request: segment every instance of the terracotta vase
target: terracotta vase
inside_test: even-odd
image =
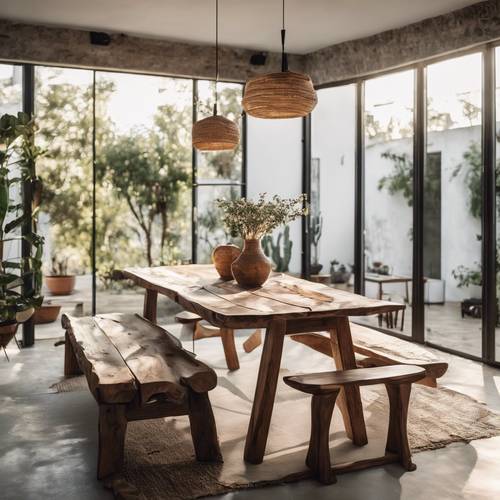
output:
[[[241,249],[235,245],[231,244],[226,244],[224,245],[220,245],[214,249],[212,256],[212,260],[216,269],[220,276],[223,281],[228,281],[233,279],[231,268],[232,263],[238,258],[241,253]]]
[[[244,288],[251,288],[263,285],[269,277],[271,270],[271,263],[262,250],[260,239],[249,239],[245,240],[243,249],[239,257],[232,263],[232,273],[238,284]]]
[[[47,287],[52,295],[68,295],[72,294],[75,287],[75,283],[76,277],[73,275],[68,275],[66,276],[45,276],[45,282]]]

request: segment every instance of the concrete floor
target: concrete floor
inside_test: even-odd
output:
[[[10,363],[0,359],[0,498],[7,500],[58,499],[90,500],[112,498],[95,478],[97,407],[88,391],[57,394],[48,388],[62,377],[63,347],[53,347],[54,339],[38,340],[34,347],[18,351],[14,343],[9,347]],[[406,473],[394,465],[339,476],[338,484],[330,486],[321,486],[312,481],[235,492],[219,497],[226,499],[288,498],[353,500],[432,499],[487,499],[500,498],[500,437],[463,444],[453,444],[443,449],[415,454],[414,459],[418,467],[416,472]],[[500,371],[482,364],[445,354],[437,353],[450,363],[450,369],[442,380],[446,386],[486,402],[492,409],[500,411]],[[45,336],[59,337],[62,333],[59,326],[53,324],[51,330],[46,329]],[[217,339],[202,340],[220,355],[220,345]],[[244,335],[242,331],[237,340],[239,352]]]

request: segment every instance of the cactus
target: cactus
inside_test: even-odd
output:
[[[265,255],[273,260],[274,266],[274,270],[278,272],[287,272],[289,269],[289,265],[291,258],[293,242],[289,238],[290,229],[288,225],[286,225],[283,232],[280,232],[277,237],[276,243],[271,235],[265,235],[262,239],[262,244]],[[281,254],[283,249],[283,255]]]
[[[311,242],[314,248],[314,264],[318,264],[319,257],[318,254],[318,249],[319,241],[321,237],[322,233],[323,219],[321,213],[312,217],[311,218],[310,228],[311,238]]]

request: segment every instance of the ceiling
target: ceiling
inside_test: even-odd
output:
[[[0,0],[0,18],[33,23],[104,31],[198,43],[213,43],[215,0]],[[477,2],[476,0],[286,0],[287,51],[293,53],[306,53],[339,42],[360,38],[452,11]],[[280,51],[281,0],[219,0],[220,26],[220,40],[222,44],[261,50]]]

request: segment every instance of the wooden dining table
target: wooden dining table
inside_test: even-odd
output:
[[[197,314],[210,323],[220,328],[222,339],[227,338],[230,345],[234,329],[265,328],[266,332],[261,357],[251,415],[246,440],[244,457],[247,462],[258,464],[263,460],[272,416],[285,336],[310,332],[327,331],[330,335],[333,355],[337,369],[356,369],[355,359],[349,323],[349,316],[375,315],[404,309],[405,305],[365,297],[280,273],[273,273],[263,286],[252,289],[243,289],[234,281],[222,281],[212,265],[184,265],[143,268],[125,268],[122,275],[134,281],[136,285],[145,288],[144,317],[156,323],[157,296],[162,294],[175,301],[187,310]],[[355,387],[346,387],[341,394],[339,400],[347,434],[355,445],[361,446],[368,443],[359,388]]]

